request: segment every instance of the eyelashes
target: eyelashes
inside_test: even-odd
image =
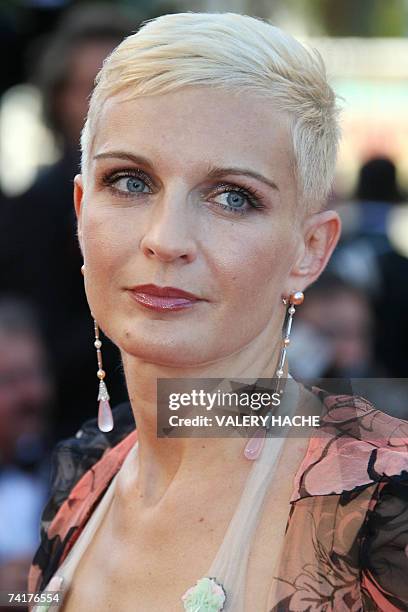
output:
[[[130,179],[139,179],[143,181],[152,189],[154,188],[153,184],[150,179],[146,173],[139,169],[132,168],[132,169],[123,170],[117,171],[108,171],[102,175],[102,184],[107,187],[111,187],[115,192],[118,192],[126,196],[128,195],[133,196],[135,192],[130,192],[128,193],[113,186],[121,179],[127,178]]]
[[[104,172],[101,178],[102,187],[108,187],[115,197],[128,198],[133,198],[147,195],[154,192],[154,185],[149,176],[141,168],[131,168]],[[237,207],[227,203],[215,202],[215,205],[234,214],[242,215],[250,213],[252,209],[262,210],[266,208],[264,204],[264,195],[251,186],[247,186],[243,187],[233,183],[219,183],[213,188],[209,188],[206,193],[200,192],[201,197],[208,199],[213,202],[213,198],[225,194],[237,194],[244,198],[249,205]],[[144,191],[129,190],[130,183],[131,179],[143,181],[150,191]],[[126,188],[122,189],[118,187],[120,181],[126,179]]]
[[[251,208],[264,210],[265,207],[263,203],[263,195],[261,194],[255,189],[249,186],[245,188],[228,183],[224,183],[216,186],[217,195],[232,193],[237,193],[246,198]],[[220,206],[237,214],[245,214],[249,209],[241,209],[220,203],[216,203]]]

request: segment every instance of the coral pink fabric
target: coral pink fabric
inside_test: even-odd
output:
[[[408,561],[406,552],[408,545],[408,422],[390,416],[376,409],[365,399],[331,394],[313,387],[310,392],[323,403],[323,424],[310,440],[306,454],[295,476],[283,548],[273,586],[274,604],[270,612],[328,612],[369,611],[394,612],[408,609]],[[135,442],[138,434],[135,430],[125,436],[121,442],[107,451],[77,482],[43,533],[42,543],[33,561],[29,576],[29,591],[42,590],[69,552],[106,489]],[[387,570],[384,559],[391,569]]]

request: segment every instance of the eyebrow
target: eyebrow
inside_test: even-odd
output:
[[[248,176],[262,182],[274,190],[279,191],[279,188],[275,182],[259,173],[250,169],[235,167],[226,167],[210,166],[207,173],[210,178],[216,179],[226,175],[241,175]],[[132,163],[141,164],[153,168],[153,165],[148,158],[128,152],[116,151],[95,154],[93,160],[114,158],[134,162]]]
[[[235,167],[224,168],[220,167],[211,167],[207,175],[211,178],[219,178],[224,175],[243,175],[251,177],[265,184],[275,190],[279,191],[277,184],[273,181],[267,178],[261,174],[252,170],[243,168]]]

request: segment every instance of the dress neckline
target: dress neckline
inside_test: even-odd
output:
[[[245,580],[250,549],[268,487],[276,470],[286,437],[283,435],[279,437],[267,437],[260,458],[254,461],[246,479],[244,487],[225,534],[206,576],[215,577],[223,586],[227,592],[227,599],[223,611],[243,612],[245,601]],[[120,468],[114,476],[76,541],[64,560],[46,586],[43,592],[54,590],[55,578],[62,578],[60,585],[62,596],[61,612],[63,612],[63,598],[73,579],[77,567],[85,551],[89,546],[113,500],[116,484],[119,474],[134,453],[138,452],[138,438],[130,448]],[[292,387],[297,393],[290,395],[294,411],[297,407],[300,395],[299,386]],[[36,606],[32,612],[46,612],[48,606]]]

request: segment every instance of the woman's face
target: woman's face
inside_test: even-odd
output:
[[[263,334],[269,341],[276,336],[284,311],[282,295],[305,287],[296,285],[291,270],[302,246],[301,217],[297,211],[297,194],[288,124],[285,115],[271,108],[271,103],[246,93],[238,95],[206,87],[190,87],[175,92],[125,101],[119,95],[109,99],[102,108],[90,160],[86,185],[77,176],[75,195],[76,208],[79,219],[79,235],[85,263],[85,288],[91,311],[102,329],[122,351],[157,364],[179,366],[205,364],[239,351]],[[152,311],[134,300],[130,289],[141,284],[176,287],[200,297],[191,307],[174,311]]]

